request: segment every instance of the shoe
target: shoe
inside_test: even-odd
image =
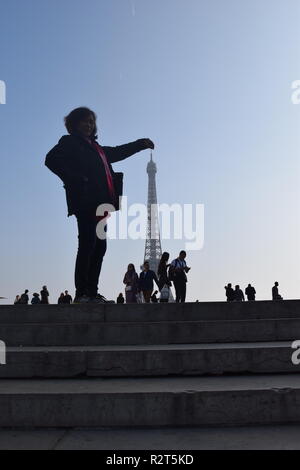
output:
[[[98,294],[94,297],[90,297],[89,303],[115,303],[115,301],[113,300],[109,300],[107,299],[103,296],[99,294]]]
[[[81,295],[83,296],[76,296],[73,301],[74,304],[81,304],[88,303],[90,299],[90,297],[86,295]]]

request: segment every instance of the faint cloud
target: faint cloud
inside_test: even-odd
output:
[[[136,11],[135,4],[134,0],[130,0],[131,8],[132,16],[135,17],[136,15]]]
[[[295,80],[292,84],[291,88],[296,91],[292,92],[291,100],[293,104],[300,104],[300,80]]]

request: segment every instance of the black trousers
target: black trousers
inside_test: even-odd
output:
[[[98,283],[104,256],[106,251],[107,245],[106,239],[98,239],[96,232],[96,227],[98,223],[96,219],[96,210],[88,210],[76,214],[78,229],[78,249],[75,268],[75,278],[76,296],[88,295],[88,296],[93,297],[97,295],[98,287]]]
[[[177,303],[182,302],[182,303],[185,302],[186,294],[186,280],[182,279],[174,279],[174,284],[176,296],[176,301]]]

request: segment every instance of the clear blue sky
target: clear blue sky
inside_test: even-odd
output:
[[[1,193],[1,258],[0,291],[10,302],[27,287],[32,293],[47,284],[53,304],[62,290],[67,289],[74,294],[73,274],[77,241],[75,216],[68,218],[62,182],[44,166],[45,155],[65,132],[62,118],[73,108],[86,104],[97,112],[101,144],[116,145],[148,136],[156,143],[154,158],[158,166],[157,185],[159,202],[200,203],[205,204],[205,242],[202,251],[188,253],[187,262],[193,268],[189,274],[188,300],[223,300],[225,282],[239,283],[243,288],[250,282],[255,285],[259,299],[270,298],[272,284],[278,280],[284,298],[300,298],[300,238],[299,215],[300,190],[299,143],[300,106],[291,104],[291,83],[300,78],[299,0],[61,0],[0,0],[0,77],[7,85],[7,104],[0,105]],[[143,258],[144,241],[111,241],[101,275],[101,294],[114,299],[123,288],[122,279],[129,261],[139,265]],[[125,192],[130,202],[145,202],[147,195],[146,165],[150,154],[145,151],[114,166],[125,173]],[[163,242],[163,247],[174,258],[183,245],[178,241]]]

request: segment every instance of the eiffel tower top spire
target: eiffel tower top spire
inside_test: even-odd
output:
[[[148,175],[153,174],[155,175],[157,172],[157,168],[155,162],[153,161],[152,152],[151,150],[150,156],[150,160],[147,165],[147,171]]]

